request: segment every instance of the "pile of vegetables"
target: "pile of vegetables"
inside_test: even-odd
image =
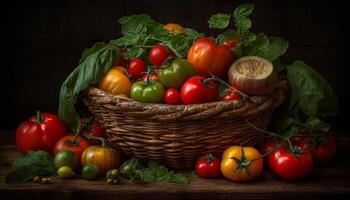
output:
[[[13,169],[6,177],[6,182],[22,182],[31,180],[48,183],[52,180],[47,178],[56,174],[62,178],[72,178],[78,176],[91,181],[101,176],[105,176],[108,184],[118,184],[120,177],[147,183],[162,181],[178,183],[189,183],[187,177],[169,170],[165,167],[150,160],[147,167],[138,159],[132,158],[121,164],[118,152],[107,144],[103,130],[92,119],[81,119],[75,108],[79,92],[90,86],[95,86],[107,92],[137,101],[147,103],[178,105],[183,104],[197,104],[218,101],[239,101],[250,96],[271,95],[278,85],[279,76],[285,76],[289,84],[288,98],[275,114],[275,119],[272,124],[274,132],[259,129],[246,121],[252,127],[270,137],[262,147],[253,147],[231,146],[221,155],[202,155],[194,167],[201,178],[218,178],[221,174],[226,178],[233,181],[248,181],[260,176],[265,162],[276,175],[285,180],[296,180],[307,176],[312,173],[314,167],[329,162],[335,154],[336,148],[335,138],[329,132],[330,126],[325,122],[326,118],[338,114],[337,97],[327,80],[303,61],[297,60],[290,64],[285,64],[281,57],[287,50],[289,45],[287,41],[279,37],[269,36],[263,33],[251,33],[252,22],[249,17],[254,8],[254,4],[243,4],[230,13],[219,13],[211,16],[208,22],[210,28],[223,30],[219,35],[207,35],[174,23],[162,24],[155,21],[145,14],[128,16],[120,19],[122,37],[106,43],[99,42],[84,51],[77,67],[62,84],[59,103],[59,116],[47,113],[39,113],[20,125],[16,134],[16,143],[21,153],[25,155],[17,159],[13,165]]]

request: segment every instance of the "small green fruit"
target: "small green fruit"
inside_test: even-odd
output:
[[[88,164],[84,166],[82,170],[82,176],[83,178],[88,180],[92,180],[96,179],[99,175],[99,169],[96,165],[92,164]]]
[[[58,169],[63,166],[67,166],[74,170],[77,169],[78,165],[78,159],[75,154],[71,151],[67,150],[63,150],[59,152],[58,152],[55,157],[54,162],[56,169]]]
[[[76,175],[76,173],[68,166],[64,166],[60,167],[57,171],[57,175],[58,173],[59,177],[66,179],[75,177]]]

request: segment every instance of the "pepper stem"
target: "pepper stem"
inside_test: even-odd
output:
[[[35,120],[32,121],[35,123],[39,123],[39,124],[43,122],[42,116],[40,111],[36,111],[36,116]]]

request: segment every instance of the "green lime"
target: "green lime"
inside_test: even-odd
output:
[[[76,176],[76,173],[68,166],[63,166],[61,167],[57,170],[57,172],[58,176],[62,178],[71,178]]]
[[[92,164],[88,164],[84,166],[81,173],[83,178],[88,180],[92,180],[96,179],[99,175],[99,169],[96,165]]]
[[[67,150],[63,150],[59,152],[58,152],[55,157],[54,162],[55,166],[57,169],[63,166],[68,166],[74,170],[77,169],[78,165],[78,159],[75,154],[71,151]]]

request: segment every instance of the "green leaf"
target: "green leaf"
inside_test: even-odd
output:
[[[286,52],[289,46],[289,43],[285,40],[281,38],[272,36],[272,37],[269,38],[269,41],[267,49],[264,50],[266,51],[262,51],[258,53],[258,56],[262,57],[268,60],[273,61],[275,60]]]
[[[305,63],[303,61],[297,60],[287,67],[287,75],[291,91],[292,89],[290,100],[289,108],[289,112],[293,113],[297,113],[300,111],[310,118],[314,118],[332,116],[336,115],[339,112],[338,107],[338,101],[335,93],[325,78]]]
[[[147,34],[152,34],[156,35],[167,34],[167,31],[163,28],[163,24],[159,23],[156,22],[147,15],[145,14],[142,14],[138,15],[133,15],[125,17],[120,18],[118,22],[122,25],[121,30],[123,35],[135,35],[144,33]]]
[[[74,105],[76,102],[79,93],[86,88],[91,85],[98,84],[98,83],[108,70],[119,57],[120,53],[119,48],[110,45],[102,48],[96,52],[88,56],[67,78],[63,83],[61,87],[59,102],[59,116],[66,124],[73,131],[78,131],[79,127],[79,116],[75,109]]]
[[[96,52],[102,48],[104,47],[105,43],[103,42],[99,42],[95,43],[91,48],[88,48],[84,49],[84,50],[81,57],[79,61],[79,64],[83,62],[88,56]]]
[[[309,118],[305,124],[305,126],[309,133],[315,133],[324,132],[328,132],[330,128],[330,126],[326,123],[322,121],[318,118]]]
[[[243,36],[248,32],[251,27],[252,23],[250,19],[248,17],[252,12],[254,8],[254,5],[252,4],[242,4],[242,5],[235,9],[233,13],[233,16],[236,28],[241,35]]]
[[[233,13],[234,18],[240,19],[245,18],[247,18],[252,12],[254,8],[254,4],[252,4],[246,3],[248,4],[243,4],[236,8]]]
[[[188,36],[194,41],[204,36],[204,35],[203,33],[199,33],[193,29],[189,28],[185,28],[183,29],[186,35]]]
[[[216,40],[217,40],[217,43],[221,44],[225,41],[236,37],[239,35],[237,31],[232,29],[230,29],[226,31],[221,34],[219,34]]]
[[[28,153],[18,158],[13,162],[12,167],[16,168],[28,165],[32,165],[39,166],[37,165],[44,166],[48,166],[53,164],[53,159],[51,155],[48,152],[44,151],[28,151]]]
[[[243,56],[259,56],[271,61],[275,60],[282,55],[287,51],[289,45],[288,42],[281,38],[276,37],[272,37],[268,38],[265,34],[261,33],[257,34],[255,39],[254,41],[254,36],[251,36],[250,43],[249,40],[244,44],[246,45],[242,47],[242,52]]]
[[[127,48],[127,49],[123,56],[124,56],[125,59],[130,60],[136,58],[140,58],[141,56],[141,58],[145,57],[145,54],[146,52],[144,48],[136,46],[134,46]]]
[[[169,182],[181,184],[188,184],[189,182],[188,178],[183,175],[179,174],[173,174],[173,175],[170,180]]]
[[[13,169],[5,175],[5,182],[8,183],[19,183],[28,182],[32,180],[34,176],[32,174],[34,167],[30,165],[26,165],[24,166],[23,166]]]
[[[222,29],[226,28],[229,24],[230,20],[230,15],[222,13],[217,13],[219,14],[212,15],[209,20],[208,23],[209,23],[209,27],[211,28]]]

